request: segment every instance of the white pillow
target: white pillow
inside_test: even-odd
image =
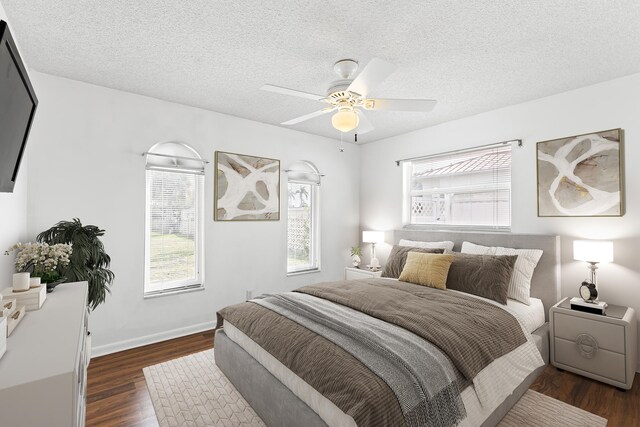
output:
[[[413,241],[411,240],[401,239],[398,244],[400,246],[407,246],[420,248],[437,249],[453,250],[454,242],[450,241],[435,242]]]
[[[533,249],[518,249],[499,247],[489,247],[478,245],[468,242],[463,242],[461,253],[475,254],[496,255],[500,256],[507,255],[517,255],[513,273],[509,283],[508,292],[508,298],[523,302],[529,306],[531,281],[534,271],[543,253],[543,250]]]
[[[471,254],[488,255],[496,255],[496,247],[490,247],[479,245],[464,241],[461,249],[461,253]]]

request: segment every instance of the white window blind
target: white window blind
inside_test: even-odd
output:
[[[157,160],[147,161],[146,180],[146,236],[145,267],[145,296],[203,287],[202,262],[202,181],[203,163],[193,162],[200,167],[190,168],[182,164],[177,167],[164,164],[167,157],[163,157],[159,165]]]
[[[489,146],[404,161],[404,222],[410,225],[443,225],[456,227],[495,228],[508,228],[511,224],[511,144],[502,143]]]
[[[288,186],[287,244],[287,274],[293,274],[314,271],[318,271],[320,267],[319,210],[319,201],[320,175],[314,165],[306,161],[296,163],[287,171],[289,179]]]

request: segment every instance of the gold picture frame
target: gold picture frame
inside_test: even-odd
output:
[[[624,215],[624,181],[623,128],[611,129],[538,142],[536,146],[537,204],[537,217],[619,217]]]

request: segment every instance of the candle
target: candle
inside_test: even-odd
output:
[[[30,288],[36,288],[40,287],[41,283],[41,277],[31,277],[30,280]]]
[[[13,274],[13,290],[20,292],[28,290],[30,287],[30,273],[26,272],[21,273],[17,273]]]

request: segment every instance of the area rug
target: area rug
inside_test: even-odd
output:
[[[259,417],[216,365],[214,359],[214,350],[208,350],[144,368],[143,372],[160,427],[169,427],[192,426],[196,427],[213,426],[266,426]]]
[[[499,427],[540,427],[549,426],[596,427],[603,427],[607,425],[606,419],[532,390],[528,390],[500,422]]]
[[[175,427],[188,426],[192,427],[219,426],[266,426],[259,417],[214,363],[214,350],[208,350],[199,353],[144,368],[143,371],[160,427]],[[520,400],[503,419],[499,427],[556,427],[572,426],[597,427],[606,426],[607,420],[529,389]]]

